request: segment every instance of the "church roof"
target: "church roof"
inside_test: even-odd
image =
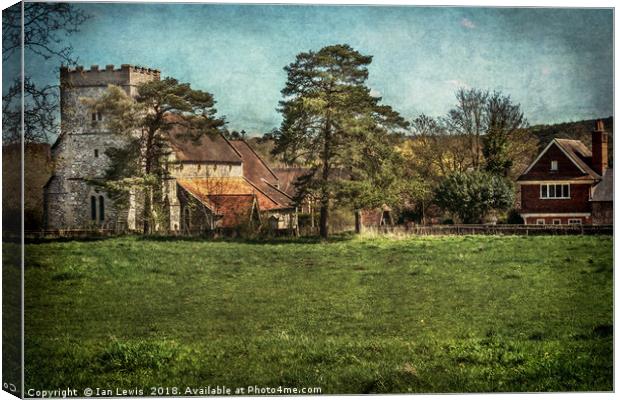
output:
[[[222,217],[217,221],[217,226],[223,228],[234,228],[249,222],[255,209],[256,196],[252,195],[214,195],[209,196],[209,200],[214,208],[214,213]],[[260,218],[260,213],[256,216]]]
[[[251,147],[248,143],[243,140],[231,140],[230,142],[241,155],[243,163],[243,174],[245,178],[262,191],[281,206],[292,206],[292,199],[288,194],[278,189],[279,182],[278,177],[273,171],[255,151]]]
[[[178,184],[184,189],[212,210],[214,209],[214,205],[212,201],[213,196],[234,195],[252,195],[256,196],[260,210],[265,211],[289,208],[280,204],[243,177],[214,177],[210,178],[177,179]]]
[[[168,133],[169,143],[178,161],[185,162],[202,162],[217,163],[240,164],[242,163],[241,155],[220,132],[207,133],[189,129],[181,125],[174,124]],[[178,119],[179,117],[171,114],[166,117],[170,120]]]
[[[307,174],[310,170],[309,168],[295,167],[290,167],[286,168],[276,168],[275,172],[278,177],[281,190],[291,197],[295,197],[297,193],[297,188],[295,187],[295,183],[300,176]]]

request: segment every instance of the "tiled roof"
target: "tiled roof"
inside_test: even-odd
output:
[[[213,204],[211,204],[211,196],[232,195],[256,195],[258,201],[259,209],[263,211],[281,208],[275,201],[271,199],[259,190],[243,177],[215,177],[211,178],[176,179],[180,186],[213,210]]]
[[[209,201],[214,208],[214,212],[221,217],[217,222],[217,226],[223,228],[234,228],[247,223],[250,221],[254,207],[255,197],[254,195],[213,195],[209,197]]]
[[[189,130],[189,129],[180,125],[174,125],[168,133],[169,144],[178,160],[182,162],[213,162],[241,164],[241,156],[236,150],[221,133],[207,133]],[[170,115],[166,118],[173,120],[178,117]]]
[[[600,202],[613,201],[613,169],[610,168],[605,170],[602,181],[596,185],[593,189],[592,196],[592,201],[596,202]]]
[[[277,203],[282,207],[292,207],[292,200],[288,194],[278,189],[278,177],[251,147],[248,143],[243,140],[232,140],[230,142],[241,155],[243,163],[243,174],[246,179],[266,195]]]

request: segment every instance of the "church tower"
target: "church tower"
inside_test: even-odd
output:
[[[107,149],[113,147],[122,147],[125,142],[124,138],[107,130],[105,113],[93,111],[83,100],[88,99],[96,99],[102,96],[110,84],[119,86],[132,96],[137,95],[137,84],[160,79],[160,71],[123,64],[118,70],[112,65],[107,65],[104,70],[95,65],[86,70],[81,66],[71,69],[63,66],[60,70],[61,133],[52,147],[52,154],[54,173],[44,188],[45,214],[46,229],[136,229],[135,207],[118,211],[106,193],[88,182],[102,177],[109,165],[109,160],[105,154]]]

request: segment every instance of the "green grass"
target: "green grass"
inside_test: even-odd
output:
[[[47,389],[61,387],[129,387],[174,386],[179,388],[224,385],[229,387],[264,386],[319,387],[326,393],[612,390],[612,320],[613,270],[611,237],[546,236],[530,237],[462,236],[401,239],[344,237],[325,244],[310,240],[258,242],[118,238],[91,242],[61,242],[27,245],[26,283],[26,388]]]

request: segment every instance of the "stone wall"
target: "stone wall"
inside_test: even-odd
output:
[[[150,69],[123,65],[119,70],[110,65],[103,69],[93,66],[87,71],[82,66],[70,71],[67,67],[61,67],[61,120],[62,132],[52,151],[54,170],[53,176],[44,191],[46,229],[88,229],[93,227],[122,230],[129,229],[139,229],[141,225],[141,214],[139,194],[135,193],[123,202],[116,205],[114,200],[104,191],[91,182],[103,177],[111,162],[106,155],[106,149],[123,147],[127,143],[126,138],[107,131],[105,112],[93,119],[93,111],[87,100],[95,100],[104,94],[110,84],[122,86],[129,94],[135,95],[136,85],[154,79],[159,79],[159,71]],[[91,208],[91,196],[96,198],[96,210],[94,220]],[[102,200],[104,206],[102,219],[99,206]]]
[[[175,178],[198,178],[221,177],[243,177],[243,171],[242,164],[226,164],[204,163],[179,163],[173,162],[168,164],[168,170],[171,176]]]

